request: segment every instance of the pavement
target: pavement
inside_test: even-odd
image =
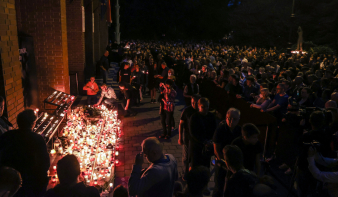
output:
[[[133,108],[139,113],[134,117],[130,117],[122,119],[123,125],[123,134],[121,138],[119,156],[118,155],[119,164],[116,168],[116,173],[115,186],[121,184],[126,186],[134,163],[136,154],[142,151],[141,145],[142,141],[148,137],[159,137],[162,133],[162,127],[160,122],[159,107],[159,103],[154,104],[150,103],[150,96],[145,96],[140,107]],[[178,166],[179,177],[181,177],[183,168],[182,157],[182,146],[178,144],[178,127],[181,114],[185,106],[184,103],[182,91],[178,90],[178,95],[176,101],[174,116],[175,122],[175,129],[172,133],[172,137],[168,140],[160,139],[160,141],[163,145],[163,152],[166,154],[171,154],[175,156]],[[146,158],[142,168],[147,168],[149,164]],[[208,186],[212,188],[214,187],[213,176]]]

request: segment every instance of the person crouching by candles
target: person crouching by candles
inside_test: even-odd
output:
[[[101,87],[102,90],[100,99],[99,100],[94,106],[97,106],[101,104],[102,103],[108,107],[112,107],[117,100],[117,98],[114,89],[111,87],[107,87],[107,85],[106,84],[102,84]]]
[[[37,117],[32,109],[27,109],[18,114],[17,119],[18,130],[11,130],[0,136],[0,166],[5,166],[13,168],[18,171],[19,171],[22,177],[22,186],[16,194],[18,196],[30,196],[39,197],[45,194],[48,183],[48,179],[47,172],[50,166],[50,160],[45,141],[41,135],[33,132]]]
[[[97,83],[95,81],[95,77],[91,77],[89,82],[83,87],[84,88],[82,89],[87,91],[87,104],[89,105],[93,105],[97,103],[97,97],[96,95],[99,90]]]
[[[84,183],[84,178],[80,174],[80,166],[78,160],[75,155],[67,155],[59,160],[57,164],[57,173],[59,180],[59,184],[52,188],[47,191],[44,197],[54,197],[75,196],[96,197],[100,197],[99,191],[93,186],[89,186],[87,187]]]
[[[136,101],[137,92],[138,91],[129,84],[122,82],[119,83],[119,89],[120,87],[121,91],[124,91],[124,100],[121,104],[124,110],[124,117],[134,116],[138,113],[131,109],[132,108]]]

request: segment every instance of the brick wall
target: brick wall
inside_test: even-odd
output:
[[[84,32],[82,32],[82,10],[83,0],[74,0],[71,2],[66,0],[67,6],[67,27],[68,47],[68,51],[69,73],[78,73],[79,90],[80,95],[83,93],[82,88],[85,82],[84,72],[85,64],[85,59],[84,36]]]
[[[65,0],[16,0],[16,8],[21,11],[16,14],[19,22],[18,27],[19,34],[26,34],[32,36],[34,40],[34,47],[35,59],[37,70],[38,90],[39,106],[42,107],[43,101],[49,95],[56,89],[65,92],[69,93],[69,81],[68,58],[67,31],[66,8],[66,4]]]
[[[5,114],[7,114],[9,121],[16,125],[16,117],[20,112],[24,110],[24,104],[23,91],[21,77],[21,67],[19,59],[18,43],[17,30],[17,25],[15,5],[15,0],[0,0],[0,51],[1,55],[0,70],[0,95],[5,97],[6,101]]]

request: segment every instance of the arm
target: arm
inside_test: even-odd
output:
[[[221,148],[222,150],[222,148],[220,144],[216,143],[214,143],[214,152],[218,160],[224,159],[223,156]]]
[[[83,90],[89,90],[90,89],[87,83],[83,88]]]
[[[309,170],[313,176],[315,178],[323,182],[334,183],[338,183],[338,172],[321,172],[316,166],[314,161],[314,157],[308,157],[308,159],[309,167],[308,165]]]
[[[274,111],[280,108],[281,106],[278,104],[275,106],[267,109],[266,112]]]
[[[184,125],[184,121],[182,120],[180,120],[179,127],[179,138],[178,143],[179,145],[183,145],[184,144],[183,137]]]
[[[275,98],[268,106],[267,108],[270,108],[275,105],[275,101],[276,103]]]
[[[260,175],[261,167],[260,157],[260,154],[257,154],[256,157],[255,165],[256,169],[256,174],[259,178]]]
[[[130,103],[130,99],[129,98],[126,102],[125,110],[129,109],[128,108]]]
[[[191,98],[191,96],[186,94],[188,93],[188,89],[187,84],[184,89],[183,96],[189,98]]]
[[[104,93],[102,91],[101,96],[98,102],[97,101],[97,105],[100,105],[104,97]]]

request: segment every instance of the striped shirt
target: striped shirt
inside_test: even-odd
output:
[[[163,93],[164,95],[165,102],[164,103],[164,110],[168,111],[169,112],[173,112],[175,107],[175,98],[177,94],[175,90],[171,89],[171,92],[169,93],[168,94],[166,88]]]

